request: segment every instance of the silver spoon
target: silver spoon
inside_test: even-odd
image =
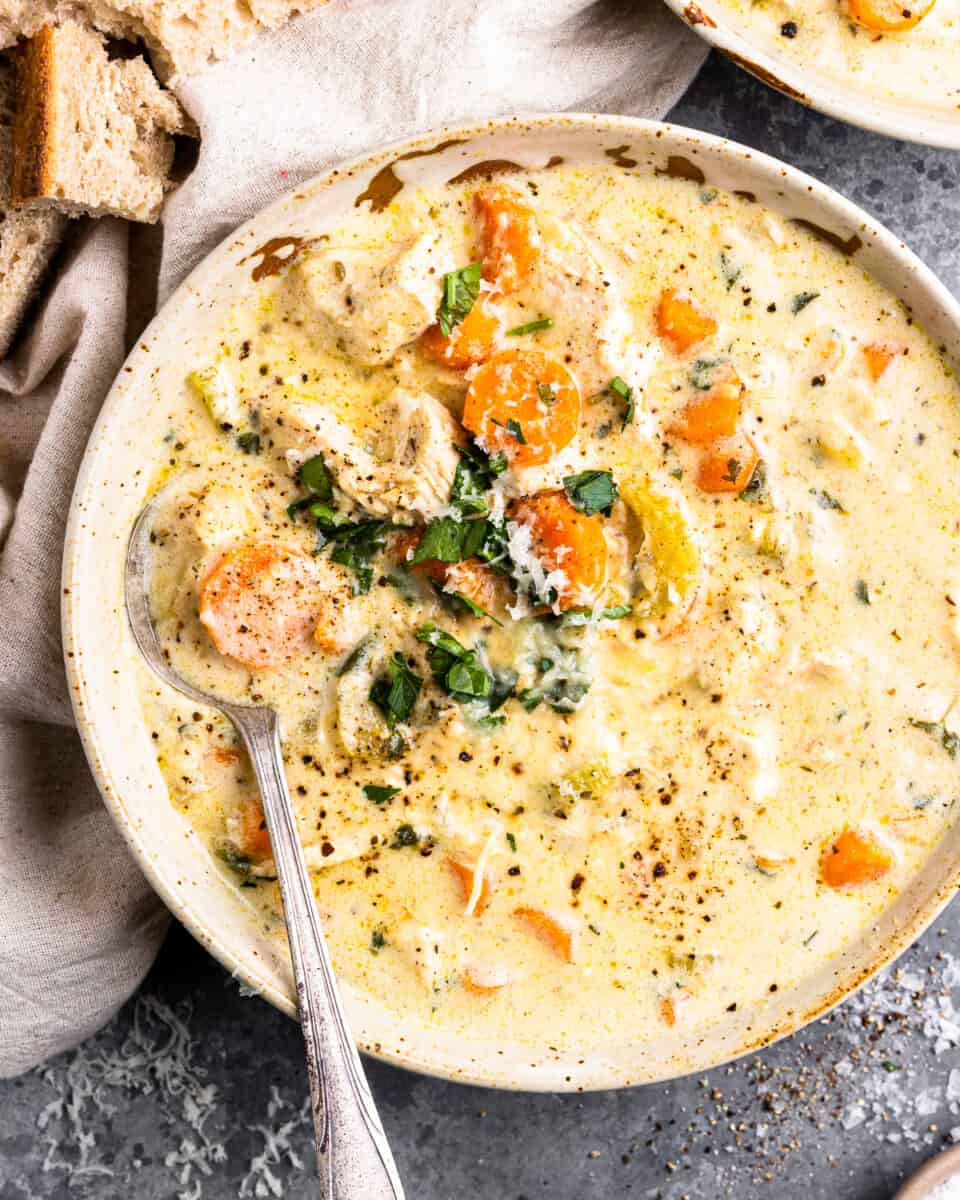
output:
[[[229,718],[244,740],[259,786],[279,880],[305,1044],[321,1184],[321,1200],[403,1200],[402,1185],[348,1026],[317,912],[284,773],[277,713],[271,707],[235,705],[196,689],[174,671],[163,653],[152,617],[149,589],[150,537],[154,504],[152,500],[141,512],[130,535],[125,566],[125,605],[133,635],[147,663],[164,682],[194,701],[217,708]]]

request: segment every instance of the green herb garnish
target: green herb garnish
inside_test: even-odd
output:
[[[322,546],[327,541],[333,543],[331,560],[352,569],[355,575],[353,589],[355,594],[363,594],[369,591],[373,576],[372,561],[384,547],[391,527],[387,521],[375,519],[355,523],[344,523],[339,514],[332,513],[330,518],[315,511],[319,506],[313,505],[310,512],[317,517],[318,544]],[[320,542],[321,536],[326,541]]]
[[[492,614],[483,608],[470,598],[461,592],[447,593],[465,606],[475,617],[488,619],[498,626],[502,626],[502,622]]]
[[[825,510],[832,511],[836,511],[843,514],[848,513],[842,503],[825,490],[821,489],[812,488],[808,491],[815,499],[818,506]]]
[[[452,698],[464,702],[489,697],[493,689],[493,678],[480,662],[475,651],[466,648],[448,633],[429,622],[417,631],[417,638],[428,645],[427,659],[435,679]]]
[[[719,256],[721,271],[727,290],[730,291],[742,274],[742,266],[738,265],[729,252],[725,249],[720,251]]]
[[[618,495],[617,485],[610,471],[604,470],[589,470],[576,475],[565,477],[562,482],[569,499],[575,508],[586,515],[593,515],[597,513],[609,516]]]
[[[552,318],[544,317],[515,327],[506,331],[506,336],[521,336],[537,332],[551,328],[553,324]]]
[[[604,620],[617,620],[632,614],[633,610],[632,605],[624,604],[596,611],[588,608],[575,608],[565,611],[562,615],[559,622],[560,626],[581,626]]]
[[[313,493],[314,498],[327,503],[331,503],[333,496],[333,482],[322,455],[317,455],[305,461],[299,468],[298,477],[301,485]]]
[[[395,832],[394,837],[390,844],[390,848],[397,849],[418,845],[420,841],[420,835],[411,824],[406,823],[399,826]]]
[[[929,734],[938,740],[951,759],[957,759],[960,755],[960,735],[948,729],[943,721],[937,722],[913,719],[908,719],[908,724]]]
[[[506,840],[511,850],[515,853],[517,852],[517,844],[515,834],[508,832],[506,835]]]
[[[367,798],[373,803],[379,805],[385,803],[400,792],[400,788],[395,787],[371,784],[363,785],[363,790]]]
[[[714,374],[721,361],[717,359],[697,359],[693,364],[688,375],[691,386],[700,391],[708,391],[713,385]]]
[[[258,455],[260,453],[261,443],[259,435],[254,432],[247,431],[238,435],[236,439],[237,446],[246,454]]]
[[[372,932],[370,942],[370,949],[373,954],[378,954],[387,944],[387,940],[384,931],[378,928]]]
[[[742,500],[756,502],[766,502],[769,498],[767,483],[766,465],[763,460],[759,460],[747,484],[740,494],[738,498]]]
[[[625,411],[621,425],[621,430],[625,429],[627,425],[633,422],[635,418],[635,400],[634,389],[625,382],[621,377],[617,376],[609,383],[609,390],[618,396],[625,403]]]
[[[422,686],[423,680],[410,669],[401,653],[396,651],[388,664],[388,675],[382,676],[375,681],[369,693],[369,698],[383,713],[391,729],[404,720],[412,713]]]
[[[872,602],[868,585],[864,579],[857,579],[854,590],[857,599],[862,603],[869,606]]]
[[[792,298],[791,305],[791,310],[794,316],[798,314],[821,294],[817,291],[804,291],[797,294]]]
[[[437,314],[438,323],[443,337],[449,337],[454,327],[463,321],[470,312],[479,295],[482,270],[482,263],[475,262],[459,270],[445,274],[443,278],[443,296]]]

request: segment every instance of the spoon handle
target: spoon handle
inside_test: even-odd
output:
[[[315,1128],[321,1200],[403,1200],[403,1189],[353,1040],[350,1034],[316,908],[285,777],[276,712],[268,708],[245,709],[224,706],[245,742],[258,781],[280,885],[303,1030]]]

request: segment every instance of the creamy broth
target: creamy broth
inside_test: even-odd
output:
[[[757,45],[771,46],[803,68],[825,75],[867,97],[950,114],[960,123],[960,76],[957,65],[960,48],[960,0],[937,0],[912,28],[888,29],[871,21],[871,10],[888,8],[881,0],[853,0],[853,8],[848,8],[848,0],[817,0],[801,6],[793,0],[725,0],[744,23],[746,35],[757,38]],[[862,15],[868,24],[851,16],[863,5],[870,11]],[[894,6],[893,20],[911,8]],[[914,15],[928,7],[924,0]]]
[[[381,213],[359,208],[342,227],[289,250],[282,268],[252,284],[170,405],[170,435],[159,451],[154,604],[162,641],[176,669],[206,690],[280,710],[288,779],[320,909],[339,974],[398,1014],[518,1045],[606,1039],[669,1025],[701,1028],[734,1007],[757,1008],[837,955],[902,891],[954,817],[960,750],[950,713],[956,696],[960,575],[956,507],[960,428],[955,381],[939,352],[891,296],[829,242],[750,201],[676,178],[563,167],[437,189],[406,189]],[[143,705],[171,797],[266,929],[284,937],[278,892],[251,771],[231,726],[143,676]],[[533,405],[509,407],[528,367],[538,388]],[[431,330],[438,312],[454,323],[450,340]]]

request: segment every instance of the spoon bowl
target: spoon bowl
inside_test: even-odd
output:
[[[322,1200],[403,1200],[402,1185],[347,1022],[316,907],[284,771],[277,713],[269,706],[237,705],[196,688],[172,668],[161,644],[151,612],[151,537],[158,496],[154,496],[139,514],[131,532],[125,560],[124,595],[128,620],[135,642],[148,665],[161,680],[190,699],[218,709],[232,722],[244,741],[259,786],[281,892],[304,1039],[314,1121]]]

